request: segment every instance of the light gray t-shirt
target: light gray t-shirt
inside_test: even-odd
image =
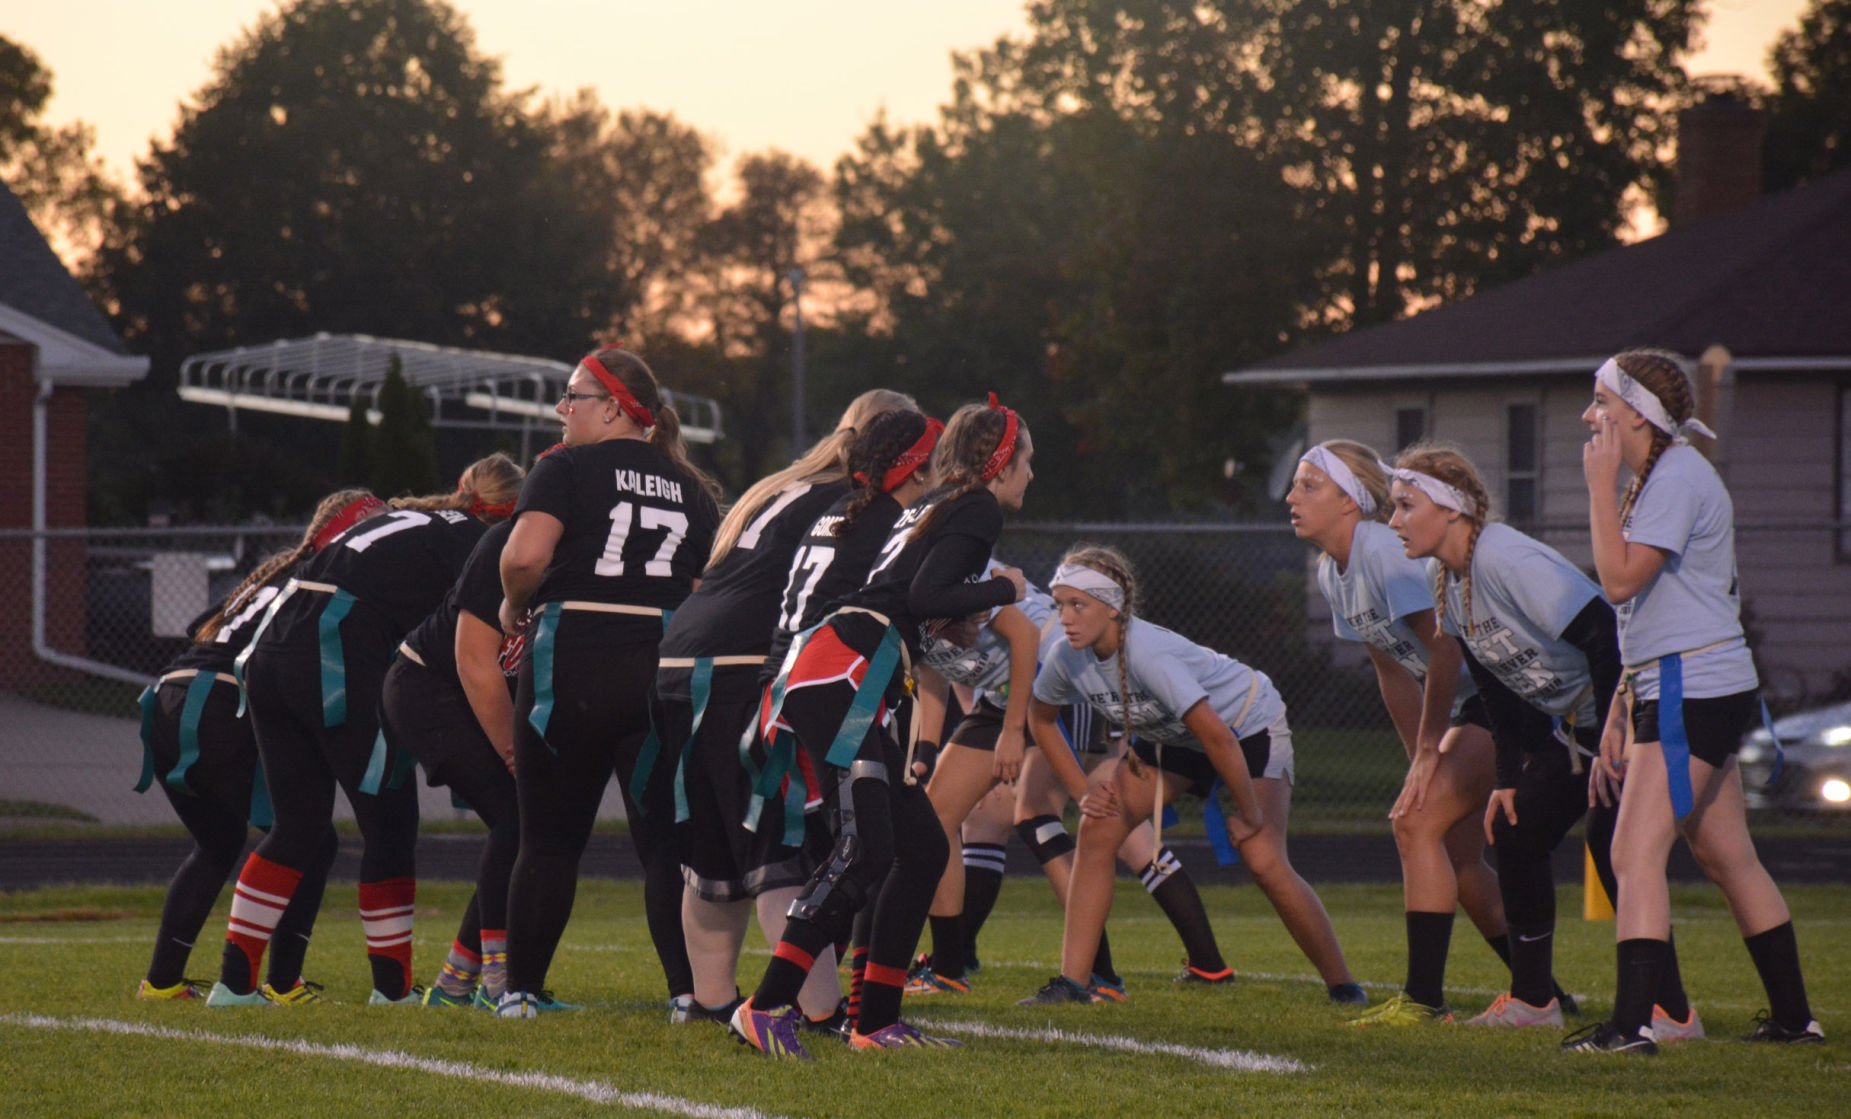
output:
[[[1716,471],[1700,453],[1687,445],[1674,445],[1662,453],[1627,517],[1622,533],[1629,542],[1655,547],[1669,553],[1657,575],[1631,599],[1617,607],[1621,659],[1628,667],[1642,668],[1634,678],[1639,698],[1652,700],[1658,696],[1658,657],[1720,645],[1683,661],[1684,695],[1694,698],[1724,696],[1754,689],[1759,683],[1739,619],[1740,603],[1734,552],[1732,500]]]
[[[1390,655],[1419,682],[1424,683],[1427,672],[1427,646],[1407,620],[1412,615],[1433,609],[1432,582],[1425,563],[1407,557],[1398,537],[1388,526],[1374,521],[1361,521],[1354,530],[1348,564],[1342,571],[1328,554],[1318,557],[1317,585],[1331,608],[1335,635],[1344,640],[1359,641]],[[1454,694],[1454,712],[1476,693],[1476,686],[1462,665]]]
[[[1471,562],[1472,614],[1469,632],[1464,625],[1463,581],[1447,575],[1444,630],[1462,636],[1471,654],[1516,694],[1543,712],[1560,717],[1574,713],[1580,725],[1594,725],[1599,713],[1590,690],[1591,674],[1585,654],[1561,638],[1562,632],[1600,591],[1596,584],[1553,549],[1507,525],[1493,522],[1481,530]],[[1429,559],[1429,573],[1437,576],[1440,560]]]
[[[953,683],[966,685],[983,692],[996,693],[1005,689],[1010,677],[1011,660],[1009,641],[986,621],[973,645],[967,648],[958,646],[934,636],[927,636],[922,642],[922,662]],[[1013,605],[1024,613],[1040,634],[1054,613],[1054,601],[1045,590],[1029,584],[1023,599]],[[993,576],[1003,566],[993,559],[986,571],[985,578]],[[991,622],[1004,607],[996,607],[989,612]]]
[[[1054,705],[1086,703],[1114,725],[1122,725],[1124,710],[1119,684],[1119,657],[1126,651],[1131,733],[1148,741],[1200,751],[1203,747],[1182,721],[1189,709],[1204,699],[1239,738],[1265,731],[1284,713],[1284,702],[1266,675],[1224,655],[1205,648],[1165,628],[1134,616],[1128,625],[1124,651],[1101,661],[1091,649],[1075,649],[1064,640],[1046,645],[1034,688],[1035,699]],[[1237,725],[1233,724],[1252,691],[1253,701]]]

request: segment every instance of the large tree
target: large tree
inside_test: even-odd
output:
[[[121,194],[94,153],[94,130],[80,122],[57,126],[44,120],[44,111],[53,91],[53,75],[30,49],[0,35],[0,180],[19,198],[36,225],[73,270],[86,270],[96,249],[101,245],[111,209]]]
[[[1802,17],[1798,27],[1783,34],[1769,52],[1775,85],[1765,159],[1766,185],[1769,190],[1781,189],[1851,165],[1851,0],[1815,0]]]

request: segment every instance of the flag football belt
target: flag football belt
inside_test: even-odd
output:
[[[549,751],[557,755],[557,750],[547,738],[547,730],[555,704],[554,671],[554,644],[561,615],[565,612],[611,614],[658,618],[665,631],[672,612],[662,608],[578,600],[547,602],[539,611],[528,653],[532,661],[535,700],[527,720]],[[637,769],[646,779],[660,745],[652,728],[640,754]]]
[[[144,690],[137,699],[141,714],[140,728],[144,751],[142,770],[134,791],[144,793],[152,784],[155,768],[152,744],[153,724],[157,707],[157,692],[167,684],[190,681],[180,720],[179,731],[180,754],[175,766],[164,779],[164,785],[176,792],[185,795],[196,795],[185,778],[200,756],[198,730],[205,703],[214,684],[221,682],[238,685],[234,675],[187,668],[165,674]]]
[[[1227,816],[1219,801],[1218,793],[1224,783],[1218,776],[1205,795],[1203,818],[1205,833],[1219,865],[1228,867],[1238,861],[1238,855],[1227,830]],[[1240,736],[1238,728],[1252,709],[1258,694],[1258,672],[1250,669],[1250,687],[1242,705],[1228,724],[1234,736],[1239,765],[1246,765],[1245,758],[1239,746]],[[1175,819],[1167,819],[1160,784],[1155,798],[1152,819],[1155,841],[1153,862],[1162,855],[1162,828],[1166,822],[1175,823]],[[1162,744],[1153,742],[1158,760],[1158,779],[1161,784],[1161,764]],[[1128,745],[1126,757],[1131,765],[1137,766],[1138,760]]]
[[[358,600],[351,593],[332,584],[291,578],[281,593],[272,600],[250,642],[234,663],[234,670],[241,692],[238,714],[242,717],[248,705],[248,689],[244,683],[246,666],[263,635],[284,604],[297,593],[305,592],[328,595],[329,599],[318,617],[318,640],[323,721],[325,729],[344,725],[347,716],[346,673],[339,627]]]
[[[686,793],[686,772],[687,760],[695,745],[711,694],[712,677],[715,667],[761,666],[767,658],[763,655],[726,655],[709,657],[663,657],[658,662],[658,669],[691,669],[690,696],[692,712],[690,726],[678,752],[673,785],[676,823],[687,822],[690,816]],[[643,801],[641,793],[647,786],[648,774],[640,763],[632,780],[633,799],[640,807]]]
[[[765,801],[783,790],[785,809],[783,845],[799,846],[804,836],[803,811],[808,792],[795,753],[799,747],[794,734],[777,727],[789,686],[791,673],[812,637],[836,618],[848,615],[865,615],[885,627],[879,646],[870,659],[835,737],[824,754],[826,764],[847,769],[856,756],[877,715],[888,685],[898,669],[909,693],[914,687],[910,654],[889,616],[861,607],[842,607],[795,637],[768,692],[769,708],[756,716],[741,738],[739,756],[751,779],[753,790],[743,825],[756,833]],[[911,770],[918,739],[917,706],[909,710],[908,743],[902,772],[905,784],[915,785],[918,779]],[[766,763],[762,770],[753,762],[752,746],[762,725],[768,734]]]
[[[1592,759],[1598,756],[1598,749],[1590,751],[1577,740],[1575,735],[1579,727],[1579,711],[1583,703],[1594,699],[1594,687],[1591,680],[1571,701],[1567,715],[1551,718],[1551,736],[1566,749],[1570,761],[1571,773],[1577,776],[1584,775],[1587,771],[1586,759]]]
[[[1637,696],[1636,675],[1655,664],[1659,670],[1658,726],[1662,754],[1667,769],[1669,794],[1675,818],[1681,822],[1694,809],[1694,792],[1690,775],[1690,743],[1683,713],[1684,688],[1682,670],[1683,658],[1714,651],[1732,644],[1736,639],[1732,637],[1691,650],[1663,655],[1655,660],[1627,666],[1615,698],[1622,704],[1624,756],[1630,755],[1635,741],[1632,715]],[[1765,702],[1760,703],[1763,724],[1769,734],[1775,753],[1775,762],[1767,784],[1772,785],[1784,770],[1784,751]]]

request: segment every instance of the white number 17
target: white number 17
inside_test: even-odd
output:
[[[643,530],[667,528],[668,532],[653,558],[644,564],[644,573],[649,576],[665,577],[671,574],[671,560],[687,532],[688,520],[686,513],[642,505],[639,527]],[[627,501],[614,506],[609,515],[613,525],[601,556],[594,568],[595,574],[601,576],[622,576],[625,572],[623,550],[636,515],[637,506]]]

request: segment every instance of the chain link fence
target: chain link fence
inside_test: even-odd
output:
[[[171,529],[0,530],[0,573],[14,589],[0,608],[0,824],[26,817],[166,825],[172,814],[159,796],[131,792],[141,764],[135,701],[142,685],[184,648],[187,625],[265,557],[299,540],[299,525]],[[1043,585],[1063,552],[1078,542],[1109,544],[1125,552],[1137,569],[1142,616],[1263,669],[1288,702],[1298,761],[1293,827],[1303,830],[1380,830],[1405,772],[1406,758],[1384,712],[1372,670],[1359,646],[1334,641],[1325,607],[1311,582],[1311,551],[1282,524],[1025,524],[1008,528],[1001,555]],[[1788,764],[1770,788],[1771,752],[1751,746],[1744,756],[1753,798],[1764,817],[1851,830],[1851,812],[1830,800],[1833,781],[1851,797],[1851,708],[1824,711],[1805,734],[1788,734]],[[1804,650],[1781,657],[1783,636],[1827,623],[1841,632],[1851,594],[1851,566],[1846,566],[1846,594],[1805,603],[1799,621],[1786,617],[1797,609],[1779,592],[1758,599],[1751,579],[1744,617],[1762,652],[1763,676],[1778,711],[1818,710],[1851,680],[1851,672]],[[1737,537],[1744,571],[1755,571],[1756,558],[1838,547],[1841,527],[1828,525],[1744,527]],[[1578,563],[1587,563],[1587,532],[1584,524],[1532,528]],[[443,791],[425,789],[427,820],[457,816]],[[41,577],[34,548],[44,549]]]

